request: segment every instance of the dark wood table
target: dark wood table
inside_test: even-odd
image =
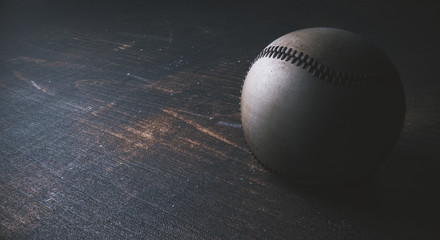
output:
[[[438,4],[427,2],[412,3],[377,1],[317,1],[220,1],[215,3],[206,1],[77,1],[27,0],[0,2],[0,239],[388,239],[439,239],[440,135],[439,30]],[[407,110],[404,128],[396,148],[379,171],[364,184],[354,188],[315,188],[294,186],[262,168],[253,158],[246,145],[241,127],[239,106],[240,88],[250,64],[259,51],[276,38],[291,31],[314,26],[338,27],[359,33],[377,44],[391,57],[400,72],[406,93]]]

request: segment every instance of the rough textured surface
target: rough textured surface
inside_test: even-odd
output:
[[[322,2],[300,1],[293,6],[287,2],[263,3],[254,1],[210,3],[202,1],[164,1],[160,4],[149,4],[144,1],[77,1],[30,0],[26,1],[1,1],[0,11],[0,239],[146,239],[439,239],[439,181],[440,103],[437,59],[439,55],[437,28],[439,7],[433,4],[409,5],[367,1]],[[311,26],[327,26],[352,30],[372,40],[390,56],[401,74],[408,100],[408,105],[403,134],[396,149],[378,173],[364,185],[352,190],[299,188],[288,184],[260,167],[247,150],[240,124],[239,100],[241,84],[252,60],[267,43],[287,32]]]

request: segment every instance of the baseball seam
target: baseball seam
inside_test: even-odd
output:
[[[298,67],[305,69],[316,77],[328,83],[339,85],[344,85],[348,87],[365,87],[370,84],[376,81],[377,77],[375,74],[369,74],[349,73],[339,70],[332,69],[324,64],[320,63],[315,59],[304,53],[284,46],[269,46],[262,50],[257,56],[254,61],[254,63],[261,58],[274,58],[286,61],[286,62],[290,61],[291,64],[294,64]]]

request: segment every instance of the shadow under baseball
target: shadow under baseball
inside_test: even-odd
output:
[[[359,184],[343,187],[326,187],[292,186],[294,190],[302,193],[305,197],[334,209],[343,211],[364,213],[369,214],[393,216],[399,218],[404,218],[420,222],[438,221],[438,216],[440,213],[440,191],[440,177],[438,174],[440,167],[439,154],[434,152],[411,149],[407,149],[400,147],[391,155],[380,169],[370,178]]]

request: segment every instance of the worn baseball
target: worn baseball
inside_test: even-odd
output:
[[[316,185],[343,185],[358,182],[373,173],[391,152],[399,137],[405,114],[405,103],[403,89],[398,72],[387,56],[374,45],[360,36],[348,31],[331,28],[309,28],[292,32],[281,37],[272,42],[258,54],[247,75],[242,89],[241,102],[241,117],[245,138],[252,153],[261,164],[274,172],[287,177],[297,184]]]

